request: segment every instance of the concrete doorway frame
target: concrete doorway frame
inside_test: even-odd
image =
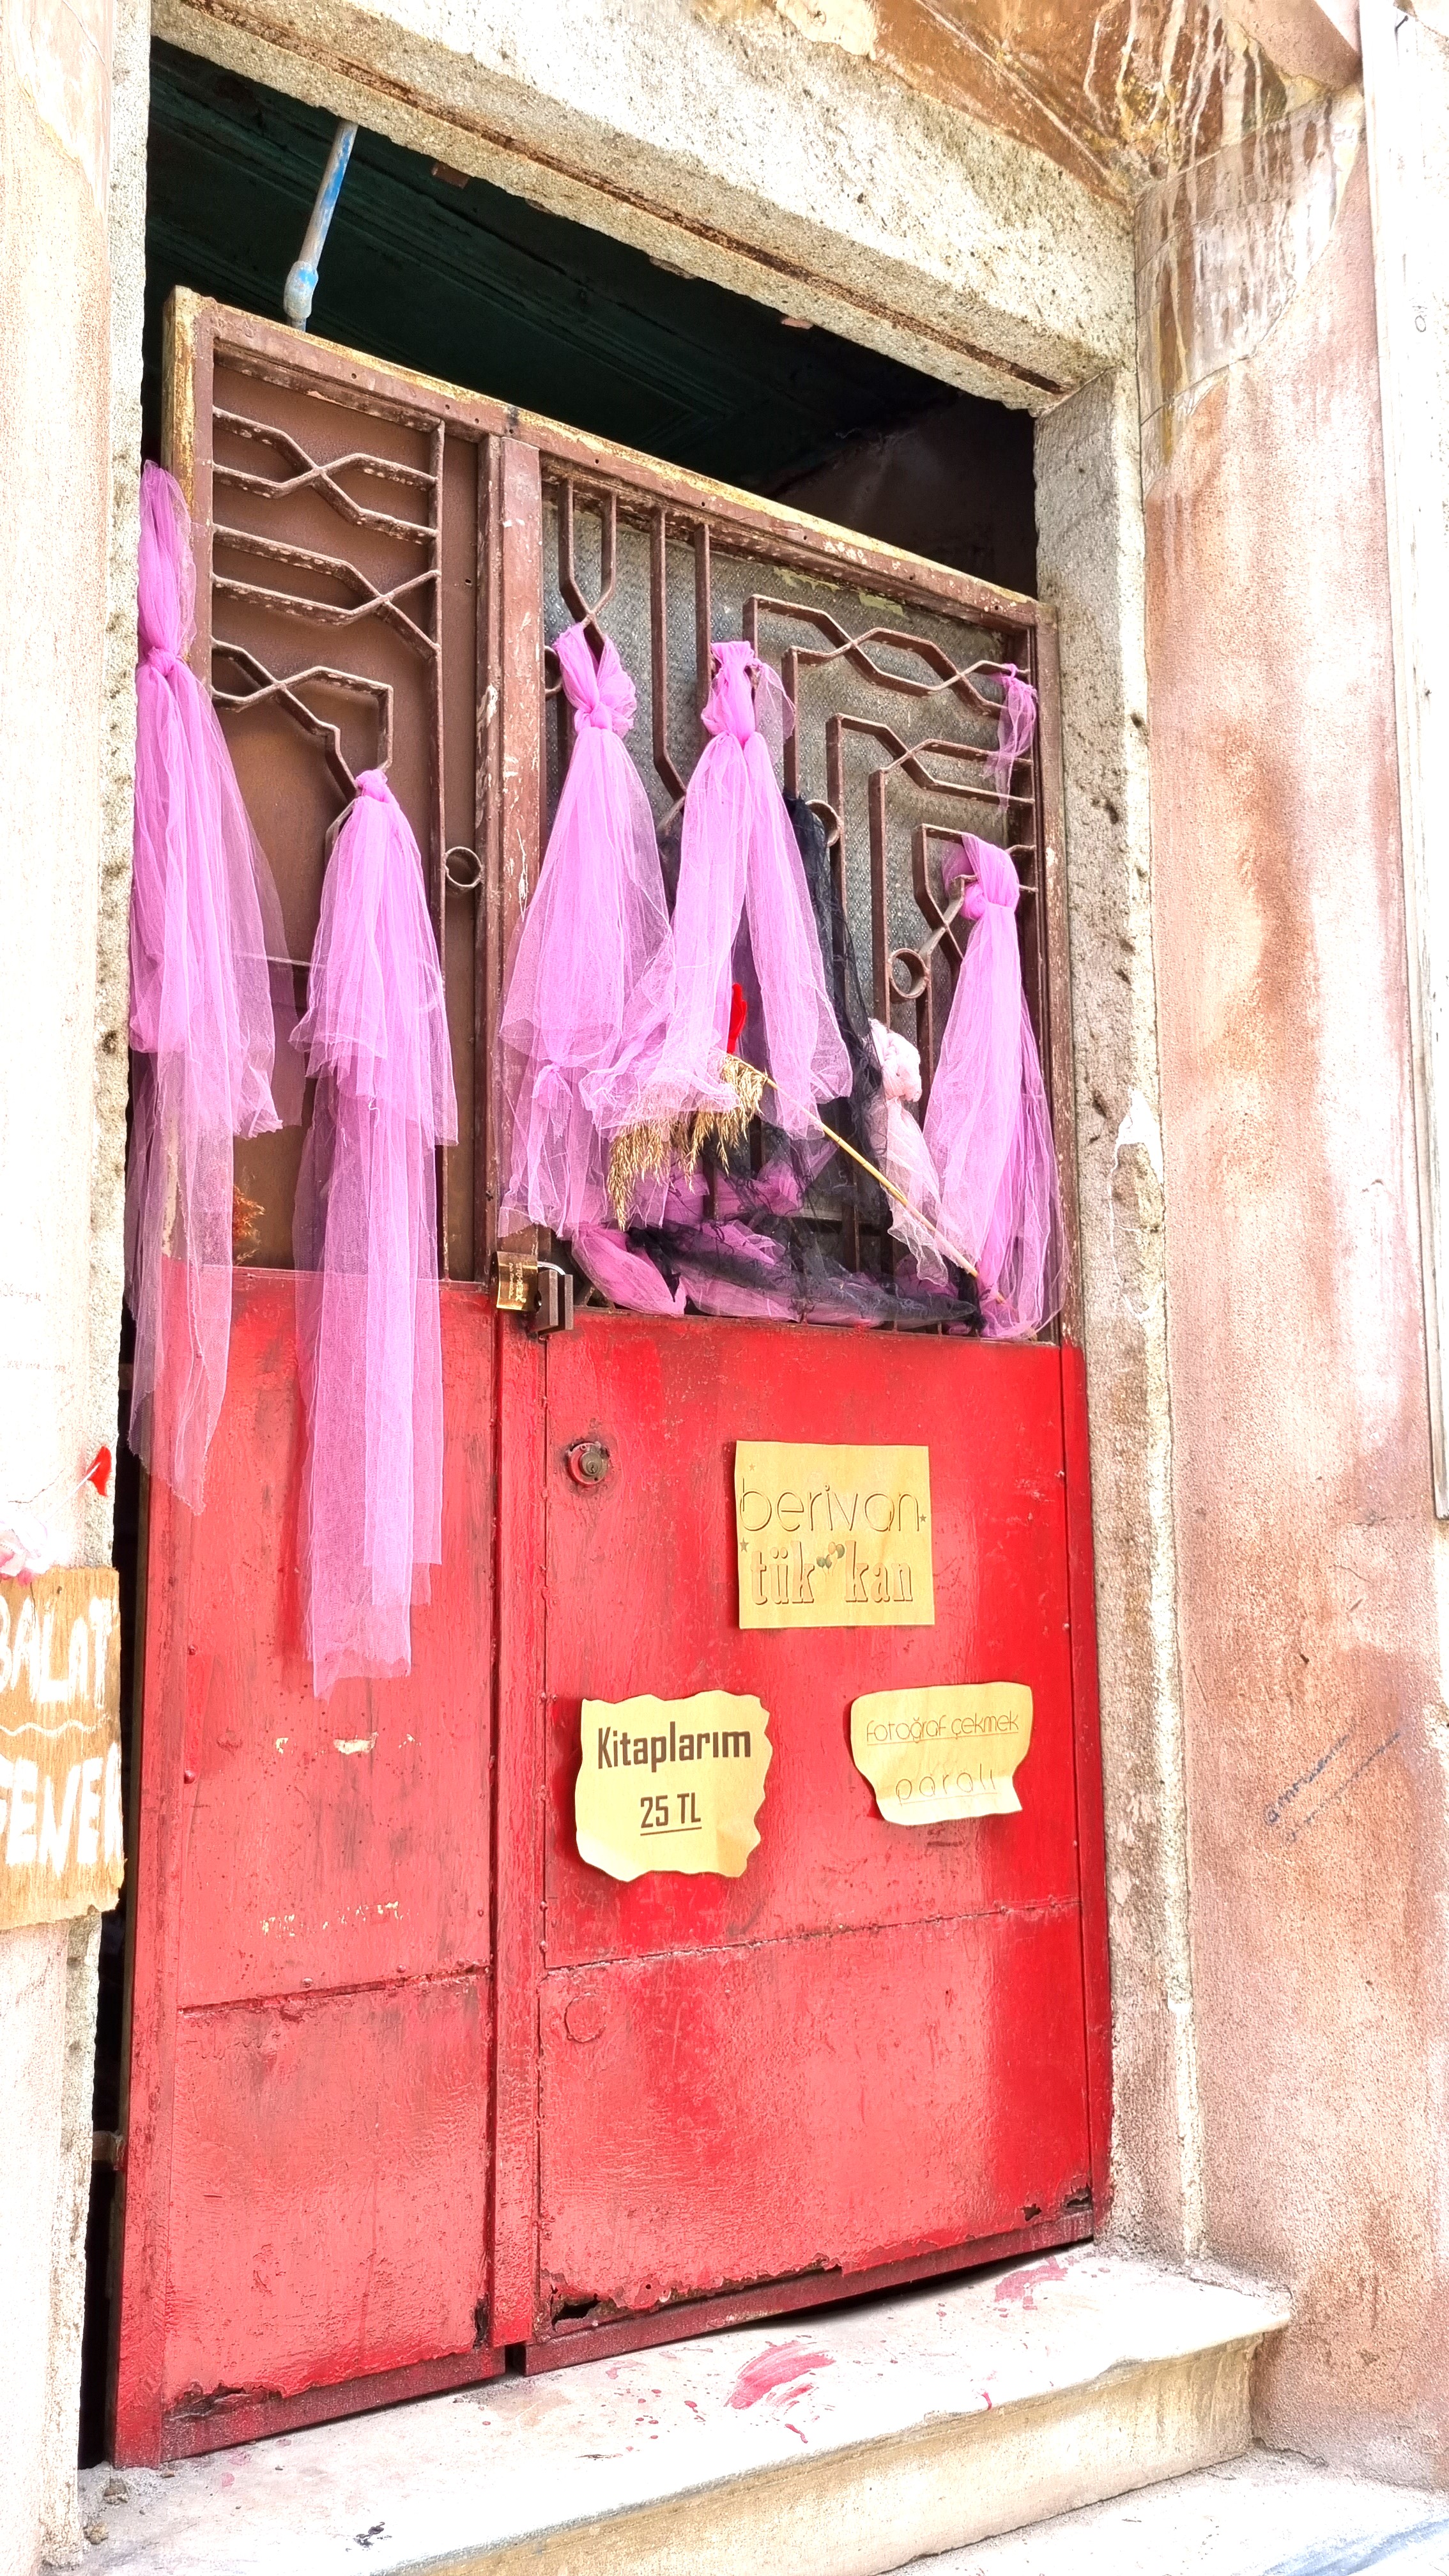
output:
[[[1186,1810],[1171,1481],[1156,989],[1152,937],[1141,484],[1131,215],[1028,149],[910,93],[779,18],[700,3],[681,47],[655,0],[495,0],[468,25],[438,0],[401,0],[394,14],[367,15],[349,0],[230,0],[222,7],[122,2],[115,21],[109,216],[111,272],[109,590],[102,787],[105,823],[97,996],[99,1136],[92,1204],[91,1415],[113,1408],[120,1305],[135,579],[149,42],[152,34],[332,112],[698,275],[1034,416],[1040,592],[1060,618],[1083,1296],[1090,1402],[1113,1990],[1115,2108],[1111,2232],[1183,2261],[1202,2249],[1202,2164],[1189,1950]],[[94,1952],[71,1945],[78,2006],[93,2012]],[[67,2424],[47,2457],[53,2511],[58,2508]]]

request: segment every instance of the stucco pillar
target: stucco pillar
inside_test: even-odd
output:
[[[1257,2423],[1270,2442],[1405,2481],[1449,2476],[1449,2242],[1446,1746],[1426,1381],[1372,240],[1359,100],[1350,94],[1217,155],[1150,194],[1139,211],[1156,925],[1168,1207],[1167,1276],[1192,1892],[1192,1964],[1204,2130],[1204,2238],[1213,2254],[1290,2287],[1295,2321],[1261,2364]]]
[[[92,1421],[89,1376],[96,920],[101,808],[102,658],[107,586],[110,327],[106,211],[109,151],[111,27],[108,0],[4,0],[0,16],[0,496],[0,949],[4,970],[0,1067],[0,1503],[35,1501],[51,1523],[58,1557],[80,1562],[88,1552],[79,1502],[68,1496],[88,1456]],[[89,2166],[88,2003],[93,1946],[63,1926],[0,1934],[0,2203],[7,2219],[3,2333],[0,2337],[0,2576],[28,2576],[43,2554],[73,2555],[80,2541],[74,2518],[74,2398],[68,2408],[70,2457],[46,2424],[50,2395],[78,2373],[80,2250]]]

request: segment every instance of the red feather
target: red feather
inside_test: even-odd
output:
[[[747,1014],[746,998],[741,985],[737,982],[732,983],[729,1028],[728,1052],[731,1056],[735,1054]]]
[[[112,1466],[112,1451],[105,1445],[99,1448],[83,1476],[81,1482],[92,1484],[100,1497],[106,1498]]]

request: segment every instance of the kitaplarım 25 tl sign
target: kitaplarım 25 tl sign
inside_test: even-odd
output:
[[[0,1929],[57,1920],[115,1906],[123,1875],[123,1815],[119,1721],[120,1651],[117,1577],[113,1570],[60,1569],[24,1583],[0,1579]]]

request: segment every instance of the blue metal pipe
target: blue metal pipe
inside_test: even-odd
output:
[[[321,254],[344,180],[358,128],[356,124],[339,121],[298,259],[289,271],[284,290],[284,307],[288,321],[300,330],[305,330],[312,308]]]

